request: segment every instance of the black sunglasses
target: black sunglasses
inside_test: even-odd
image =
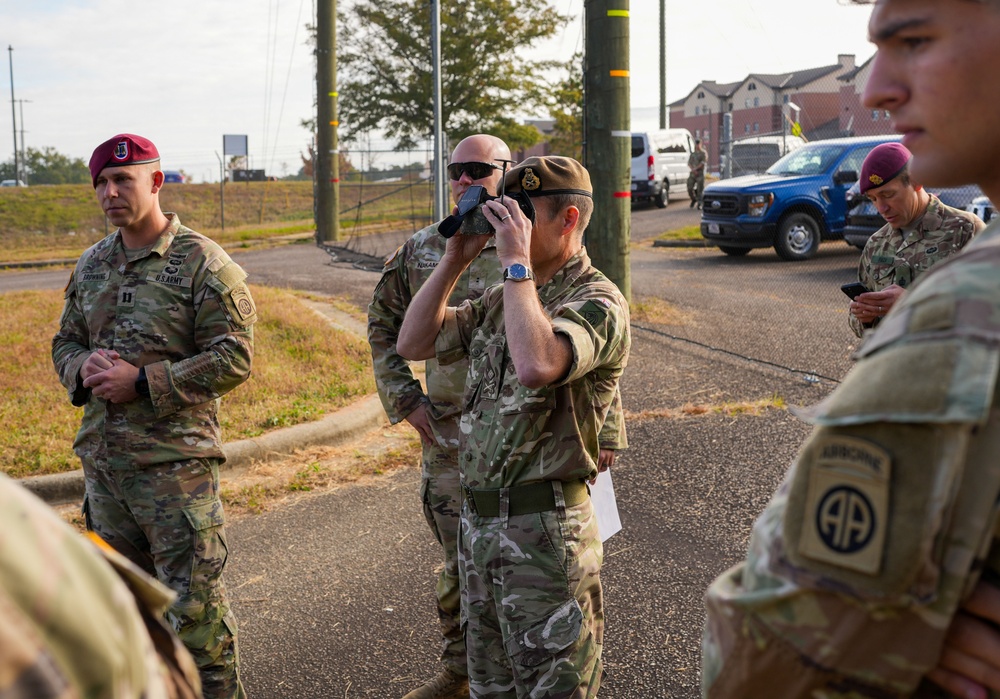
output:
[[[475,180],[482,179],[492,174],[492,170],[498,170],[503,169],[499,166],[491,163],[471,161],[473,162],[455,162],[451,163],[447,166],[447,170],[449,178],[456,181],[460,179],[463,173],[468,174],[471,179]]]

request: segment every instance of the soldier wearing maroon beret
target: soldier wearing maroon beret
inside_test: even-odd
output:
[[[886,221],[886,225],[871,236],[864,249],[859,263],[858,280],[869,290],[855,298],[850,304],[849,325],[859,338],[865,329],[876,326],[896,303],[904,291],[933,266],[962,249],[986,225],[973,214],[947,206],[920,185],[912,181],[909,174],[910,151],[901,143],[891,142],[877,145],[866,158],[862,166],[859,184],[861,194],[871,200]]]
[[[237,628],[221,578],[227,558],[218,471],[224,458],[217,414],[221,396],[244,381],[250,374],[256,311],[245,281],[247,275],[216,243],[182,225],[176,214],[162,212],[157,195],[164,182],[157,149],[150,140],[133,134],[119,134],[96,147],[89,165],[98,202],[117,230],[83,253],[66,287],[64,308],[51,350],[55,367],[73,405],[84,407],[84,416],[73,447],[83,465],[86,487],[83,509],[87,526],[107,543],[178,594],[166,615],[198,666],[205,698],[245,697],[238,673]]]

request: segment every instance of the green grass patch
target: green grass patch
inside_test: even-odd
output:
[[[664,232],[657,238],[661,240],[702,240],[700,225],[692,225]]]
[[[222,195],[218,184],[181,185],[168,183],[160,192],[160,203],[164,211],[176,212],[184,225],[208,236],[228,249],[244,247],[254,241],[313,231],[313,186],[311,182],[261,182],[226,184],[224,204],[225,227],[222,226]],[[93,190],[89,185],[46,185],[21,188],[0,188],[0,262],[17,262],[50,259],[75,259],[88,247],[115,229],[106,222]],[[432,185],[426,182],[397,182],[388,184],[368,183],[341,183],[339,204],[341,235],[347,237],[388,230],[416,230],[429,224],[432,216]]]
[[[224,440],[232,441],[255,436],[274,429],[313,420],[375,390],[369,348],[365,339],[332,328],[325,319],[302,304],[292,292],[265,287],[251,286],[260,317],[255,329],[255,355],[252,378],[223,398],[220,414]],[[0,354],[0,374],[4,379],[0,402],[0,419],[6,428],[0,432],[0,469],[14,477],[61,472],[80,466],[71,446],[82,416],[82,409],[73,408],[53,369],[50,352],[51,337],[56,333],[63,300],[61,291],[28,291],[0,294],[0,317],[5,319],[0,335],[5,351]]]

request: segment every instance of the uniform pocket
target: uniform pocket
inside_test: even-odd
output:
[[[536,621],[528,626],[514,629],[505,643],[507,653],[513,663],[525,667],[533,667],[539,665],[573,645],[580,637],[584,615],[576,599],[569,599],[544,618]]]
[[[192,558],[189,588],[191,592],[213,587],[221,575],[228,557],[228,549],[224,529],[224,517],[221,505],[217,500],[190,506],[182,510],[192,530],[191,535]]]

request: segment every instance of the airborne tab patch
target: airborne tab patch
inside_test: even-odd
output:
[[[808,473],[809,480],[805,503],[803,529],[799,545],[800,553],[809,558],[876,576],[881,569],[889,512],[889,488],[891,472],[891,456],[885,449],[867,440],[841,435],[833,435],[818,439]]]

